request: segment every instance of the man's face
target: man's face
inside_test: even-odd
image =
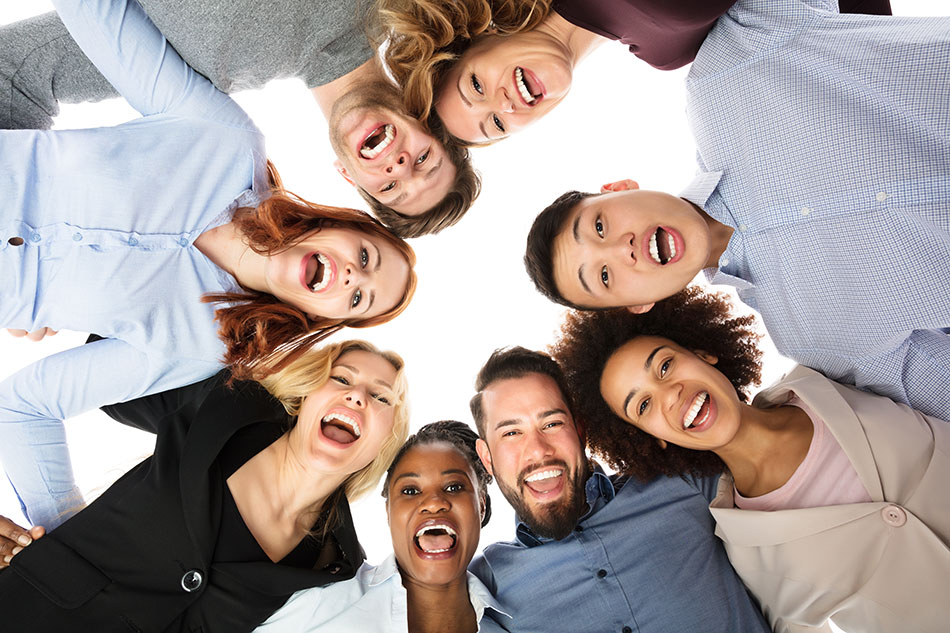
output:
[[[540,536],[559,539],[568,535],[586,510],[585,486],[589,470],[582,437],[555,381],[546,375],[528,374],[519,378],[500,380],[490,384],[482,393],[482,409],[484,416],[485,441],[479,440],[477,447],[483,462],[496,479],[500,489],[521,520]]]
[[[405,216],[421,215],[439,203],[450,191],[456,175],[456,169],[442,144],[425,132],[417,121],[404,114],[399,96],[394,87],[384,83],[373,83],[360,86],[344,95],[334,104],[329,123],[331,145],[338,157],[336,165],[341,174],[353,184],[362,188],[378,201]]]
[[[602,194],[584,199],[570,213],[561,232],[555,238],[553,252],[554,281],[560,294],[574,305],[597,308],[639,306],[669,297],[685,287],[707,263],[711,248],[710,229],[703,215],[689,202],[665,193],[635,190]]]

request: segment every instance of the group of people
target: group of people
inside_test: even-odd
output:
[[[0,251],[6,274],[0,326],[37,340],[62,328],[93,333],[86,344],[48,357],[0,382],[0,459],[30,527],[0,517],[0,609],[15,629],[123,631],[756,631],[827,630],[829,619],[849,631],[943,631],[950,616],[943,594],[950,577],[950,504],[939,486],[950,476],[950,73],[950,18],[894,18],[886,1],[776,0],[666,4],[644,0],[400,0],[260,3],[181,0],[53,0],[57,11],[0,28],[0,191],[5,195]],[[542,118],[568,94],[575,66],[610,38],[659,70],[688,65],[687,114],[697,146],[698,175],[680,196],[642,190],[631,179],[610,183],[598,194],[568,191],[540,213],[527,237],[525,267],[540,293],[571,310],[548,353],[513,347],[496,350],[478,372],[470,407],[475,430],[458,421],[430,422],[409,436],[408,388],[402,358],[364,341],[326,342],[344,328],[376,326],[403,313],[419,284],[410,239],[457,225],[480,193],[471,155]],[[356,188],[374,214],[312,203],[286,190],[255,123],[227,94],[288,76],[302,78],[327,120],[338,173]],[[156,434],[155,451],[87,505],[73,480],[62,420],[98,406],[118,422]],[[758,311],[778,350],[801,365],[749,402],[763,370],[754,320],[735,315],[728,299],[690,283],[700,271]],[[381,481],[394,553],[376,566],[365,562],[349,506]],[[143,116],[112,128],[49,130],[60,103],[121,95]],[[493,479],[517,516],[514,540],[475,551],[492,509],[487,488]]]

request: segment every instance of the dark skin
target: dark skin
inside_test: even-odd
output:
[[[8,567],[13,557],[29,544],[45,535],[45,528],[41,526],[36,526],[29,529],[25,529],[6,517],[0,516],[0,570]]]

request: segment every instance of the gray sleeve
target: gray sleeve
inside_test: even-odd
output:
[[[51,12],[0,27],[0,129],[49,129],[59,111],[59,102],[74,103],[85,101],[97,101],[119,95],[88,59],[73,40],[55,12]]]

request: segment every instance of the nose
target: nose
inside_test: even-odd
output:
[[[612,247],[615,265],[630,265],[637,262],[636,249],[634,244],[635,238],[635,234],[629,233],[619,237]]]
[[[350,262],[345,265],[342,281],[344,287],[354,287],[358,286],[366,280],[365,268],[355,263]]]
[[[514,112],[514,106],[513,101],[508,94],[507,90],[503,88],[498,91],[499,98],[497,106],[499,111],[503,113],[510,113]]]
[[[358,408],[363,408],[368,401],[367,392],[363,385],[358,384],[351,387],[344,397],[347,406]]]
[[[553,455],[553,448],[542,433],[530,433],[526,439],[525,456],[526,462],[541,461]]]
[[[446,512],[451,509],[451,502],[440,487],[426,494],[420,509],[420,513],[433,513]]]
[[[388,175],[398,176],[405,172],[409,167],[411,161],[408,153],[404,151],[400,151],[395,157],[393,161],[385,168]]]
[[[661,396],[661,401],[666,409],[672,413],[676,413],[681,401],[684,388],[680,382],[672,382],[674,383],[669,383],[662,388],[666,390]]]

